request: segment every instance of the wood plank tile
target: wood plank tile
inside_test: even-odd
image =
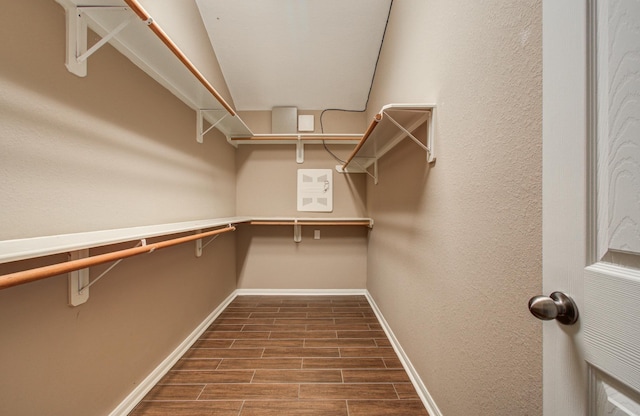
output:
[[[249,312],[249,313],[257,311],[264,312],[279,312],[279,306],[271,307],[254,307],[256,306],[249,307],[237,305],[229,305],[225,311],[232,312]]]
[[[256,318],[225,318],[221,319],[219,318],[213,323],[232,324],[246,324],[265,325],[274,324],[275,319],[271,318],[266,318],[262,319]]]
[[[235,324],[221,323],[217,323],[213,322],[207,329],[207,331],[241,331],[243,327],[243,324]]]
[[[171,370],[176,371],[202,370],[208,371],[215,370],[219,364],[223,360],[219,359],[185,359],[181,359],[173,366]]]
[[[303,346],[310,348],[325,348],[348,347],[377,347],[377,343],[372,339],[306,339]]]
[[[395,383],[394,387],[399,398],[400,399],[419,399],[419,396],[415,388],[412,384],[408,383]]]
[[[379,358],[304,358],[302,368],[306,369],[319,368],[329,369],[330,368],[341,369],[360,368],[358,369],[375,368],[386,368],[383,359]]]
[[[192,346],[192,348],[229,348],[233,344],[234,340],[220,340],[202,339],[198,339]]]
[[[298,369],[302,368],[302,358],[261,358],[259,359],[225,359],[218,365],[218,370],[241,369]]]
[[[334,319],[336,324],[347,323],[363,323],[374,324],[378,323],[378,322],[377,318],[373,317],[366,317],[362,316],[364,317],[346,318],[336,318]]]
[[[378,347],[391,347],[391,344],[389,340],[385,337],[383,338],[377,338],[376,337],[375,342]]]
[[[158,385],[153,387],[143,400],[196,400],[204,389],[205,385]]]
[[[276,313],[268,312],[252,312],[250,316],[252,318],[256,318],[260,319],[269,318],[281,319],[286,318],[306,318],[308,313],[302,312],[274,312]]]
[[[226,358],[256,358],[262,356],[263,350],[262,348],[255,348],[247,349],[239,348],[223,349],[201,348],[190,348],[182,358],[203,358],[207,359]]]
[[[307,326],[308,325],[302,324],[290,324],[292,325],[284,324],[276,325],[272,324],[268,325],[260,325],[246,324],[240,329],[243,331],[254,331],[252,332],[261,331],[305,331]]]
[[[248,312],[222,312],[217,319],[241,318],[245,318],[245,319],[250,317],[250,313]]]
[[[282,325],[288,325],[305,324],[303,325],[312,324],[334,324],[334,318],[304,318],[279,319],[275,319],[275,324]]]
[[[310,401],[277,401],[273,402],[263,401],[246,401],[239,416],[346,416],[348,415],[345,401],[322,401],[312,400]]]
[[[263,355],[264,358],[271,357],[341,357],[338,348],[265,348]]]
[[[254,373],[253,369],[245,371],[170,371],[160,380],[159,385],[178,384],[198,384],[221,383],[250,383]]]
[[[339,330],[337,333],[338,338],[384,338],[386,339],[386,334],[382,331],[374,331],[370,330],[362,331],[343,331]]]
[[[299,385],[295,384],[256,384],[220,384],[222,385],[212,384],[206,385],[198,400],[250,400],[255,399],[266,400],[297,399]]]
[[[340,370],[264,370],[260,369],[256,371],[252,382],[257,383],[342,383],[342,375]]]
[[[410,379],[404,370],[396,369],[375,370],[377,369],[366,370],[347,369],[342,370],[344,382],[347,383],[378,383],[382,382],[387,383],[403,383],[401,382],[409,383]]]
[[[396,354],[393,348],[387,347],[376,347],[372,348],[340,348],[340,357],[370,357],[393,358],[397,358]]]
[[[242,401],[169,401],[167,402],[141,402],[129,416],[192,416],[196,415],[207,416],[237,416],[242,406]]]
[[[354,323],[347,323],[337,324],[334,323],[330,324],[309,324],[302,330],[311,331],[325,331],[330,330],[335,331],[340,330],[344,331],[346,330],[365,331],[370,330],[369,324],[365,323],[358,324]]]
[[[333,312],[333,308],[329,306],[329,307],[306,306],[304,307],[294,307],[287,305],[283,305],[279,308],[279,312],[305,312],[303,313],[320,312],[329,313]]]
[[[257,332],[247,332],[237,331],[233,332],[229,331],[205,331],[201,337],[201,339],[265,339],[269,338],[269,331]]]
[[[280,332],[272,331],[270,335],[270,339],[317,339],[336,338],[337,336],[336,331],[290,331]]]
[[[325,318],[329,317],[336,318],[359,318],[364,317],[363,312],[318,312],[314,313],[308,313],[306,317],[313,318]]]
[[[403,368],[403,366],[400,360],[396,357],[390,357],[388,358],[384,358],[383,360],[385,364],[386,368]]]
[[[282,416],[327,415],[356,416],[385,414],[426,415],[417,394],[364,296],[238,296],[151,392],[145,398],[133,415],[211,415],[228,416],[275,415]]]
[[[345,399],[368,400],[397,399],[397,394],[392,384],[300,384],[299,398],[304,399]]]
[[[418,400],[369,400],[363,401],[349,400],[347,401],[349,416],[429,416],[422,403]]]
[[[247,339],[245,340],[235,340],[230,348],[272,348],[279,347],[302,348],[304,345],[304,339],[270,339],[266,340],[262,339],[255,340],[251,339]]]

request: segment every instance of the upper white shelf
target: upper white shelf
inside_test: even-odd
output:
[[[361,140],[345,163],[337,167],[340,172],[363,172],[405,138],[410,138],[427,152],[427,162],[435,162],[433,124],[433,116],[436,108],[435,104],[389,104],[384,106],[371,123]],[[414,132],[423,124],[426,129],[426,144],[414,136]]]
[[[160,84],[165,87],[188,106],[196,111],[203,110],[201,116],[228,137],[240,136],[244,137],[251,136],[252,132],[230,106],[224,102],[220,102],[186,64],[178,56],[172,48],[178,48],[170,41],[162,40],[156,32],[161,30],[153,21],[152,17],[145,21],[141,19],[131,7],[123,0],[55,0],[67,10],[67,36],[72,38],[77,37],[78,45],[86,44],[86,39],[82,39],[82,35],[77,35],[77,29],[86,26],[108,41],[111,45]],[[82,46],[79,50],[73,59],[83,55]],[[77,48],[73,45],[67,45],[73,51]]]
[[[126,228],[67,234],[20,239],[0,241],[0,263],[15,261],[90,248],[155,237],[199,230],[246,222],[250,221],[251,217],[229,217],[205,220]]]

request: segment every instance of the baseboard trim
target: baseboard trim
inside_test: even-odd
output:
[[[237,289],[235,293],[239,296],[246,295],[304,295],[311,296],[316,295],[320,296],[325,295],[366,295],[367,291],[366,289]]]
[[[110,416],[124,416],[129,414],[144,397],[176,363],[198,339],[218,316],[233,300],[237,295],[235,290],[215,309],[205,319],[182,343],[131,392],[110,414]]]
[[[367,290],[365,295],[371,306],[384,331],[389,339],[405,370],[408,374],[420,398],[427,410],[430,416],[442,416],[441,412],[419,376],[415,368],[401,346],[370,293]]]

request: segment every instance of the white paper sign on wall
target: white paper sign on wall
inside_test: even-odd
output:
[[[298,169],[297,184],[297,210],[311,212],[332,212],[333,208],[333,180],[332,169]]]

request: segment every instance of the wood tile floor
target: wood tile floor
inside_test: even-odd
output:
[[[239,296],[234,300],[172,369],[147,395],[130,415],[283,416],[287,415],[324,416],[428,415],[391,345],[364,296]]]

